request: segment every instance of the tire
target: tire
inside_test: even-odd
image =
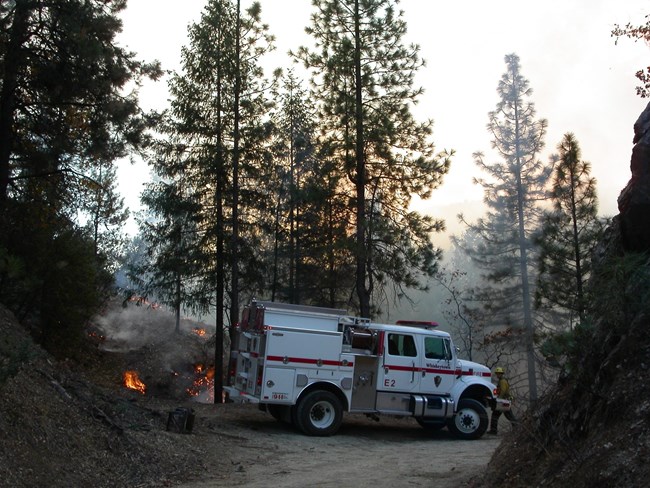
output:
[[[468,440],[478,439],[486,432],[489,422],[488,414],[485,408],[479,401],[470,398],[460,399],[455,415],[447,423],[448,428],[457,438]]]
[[[430,419],[416,418],[417,423],[427,431],[430,432],[436,432],[442,430],[446,426],[446,422],[443,420],[434,420]]]
[[[304,433],[311,436],[330,436],[334,434],[338,431],[342,421],[343,410],[341,402],[335,394],[328,391],[316,390],[307,394],[300,401],[296,410],[296,422],[300,430]]]

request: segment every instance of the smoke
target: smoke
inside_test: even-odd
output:
[[[136,371],[147,386],[147,395],[181,398],[191,397],[198,402],[211,402],[214,370],[214,326],[210,327],[195,319],[183,318],[180,323],[180,333],[176,333],[176,325],[175,314],[164,308],[136,302],[128,302],[125,307],[116,299],[101,316],[96,316],[93,322],[94,328],[102,337],[100,348],[105,352],[117,354],[123,357],[124,368]],[[212,372],[208,375],[210,367]]]
[[[101,330],[105,338],[105,349],[124,352],[135,350],[147,345],[155,344],[167,338],[175,329],[175,320],[173,315],[162,309],[155,309],[147,305],[139,305],[129,304],[125,307],[119,306],[111,306],[107,312],[94,318],[94,325]]]

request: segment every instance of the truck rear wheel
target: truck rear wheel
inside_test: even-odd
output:
[[[299,403],[296,412],[296,418],[298,426],[303,433],[312,436],[329,436],[335,434],[338,430],[342,421],[343,410],[341,402],[336,395],[328,391],[320,390],[309,392]]]
[[[470,440],[480,438],[487,430],[489,421],[487,412],[485,408],[479,401],[470,398],[460,399],[456,414],[449,420],[447,425],[449,430],[458,438]]]

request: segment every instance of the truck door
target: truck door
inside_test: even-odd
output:
[[[450,392],[455,380],[454,364],[450,340],[445,337],[428,336],[424,335],[419,337],[422,342],[422,349],[423,353],[420,357],[420,367],[421,373],[420,392],[425,393],[446,394]]]
[[[387,331],[384,335],[384,349],[383,364],[379,369],[377,389],[384,391],[407,392],[418,391],[420,380],[420,364],[415,337],[413,334],[400,333]]]

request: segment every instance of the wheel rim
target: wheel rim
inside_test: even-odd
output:
[[[331,403],[327,401],[319,401],[312,406],[309,416],[312,424],[314,426],[321,429],[326,428],[333,424],[335,417],[335,412]]]
[[[458,411],[455,418],[454,422],[457,429],[461,432],[466,434],[470,434],[474,432],[479,428],[481,419],[479,413],[473,409],[465,408]]]

